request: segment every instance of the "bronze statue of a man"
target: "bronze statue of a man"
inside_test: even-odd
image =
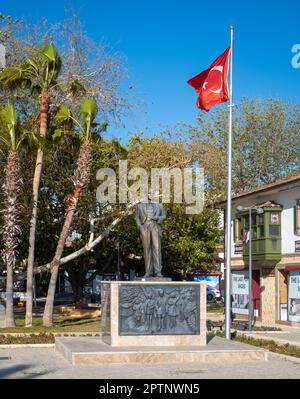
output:
[[[161,225],[166,216],[163,205],[153,201],[154,195],[150,192],[148,195],[149,202],[145,203],[139,203],[137,206],[135,219],[138,227],[139,228],[144,250],[145,270],[145,278],[154,276],[157,277],[162,277],[161,268],[162,270],[161,257],[161,247],[162,229]]]

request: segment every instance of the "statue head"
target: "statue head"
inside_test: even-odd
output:
[[[158,199],[159,195],[158,191],[154,190],[155,189],[150,189],[148,192],[148,200],[152,202],[158,202]]]

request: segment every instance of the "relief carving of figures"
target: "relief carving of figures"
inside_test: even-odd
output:
[[[139,334],[143,335],[152,334],[195,334],[199,332],[199,287],[183,286],[179,284],[174,286],[162,285],[144,285],[142,284],[133,286],[124,284],[120,289],[120,323],[119,321],[120,334]]]

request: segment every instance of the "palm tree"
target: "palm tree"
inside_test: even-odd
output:
[[[61,68],[61,60],[57,52],[53,43],[52,43],[44,50],[37,49],[34,59],[26,58],[20,65],[10,66],[0,72],[0,83],[6,86],[15,87],[20,85],[26,83],[30,86],[32,90],[38,91],[39,95],[39,105],[38,116],[39,134],[41,139],[37,140],[41,143],[45,137],[47,132],[49,115],[49,110],[51,99],[51,91],[57,84],[57,78]],[[29,243],[27,266],[26,310],[25,325],[28,327],[32,326],[32,298],[33,272],[35,253],[35,244],[38,204],[39,191],[44,153],[40,144],[37,153],[33,180],[32,195],[32,208],[30,224]]]
[[[74,187],[73,192],[65,197],[66,212],[63,226],[60,235],[55,254],[50,266],[51,275],[48,290],[47,298],[43,318],[43,326],[52,326],[54,300],[57,278],[61,259],[67,237],[68,237],[71,225],[82,190],[86,186],[90,179],[90,175],[92,160],[92,148],[93,128],[100,126],[94,123],[98,108],[95,102],[92,98],[85,98],[81,107],[81,121],[73,116],[68,108],[64,106],[61,107],[56,116],[56,118],[60,123],[65,124],[72,122],[75,128],[76,126],[81,138],[81,143],[75,176],[73,181]],[[61,131],[58,129],[56,133]]]
[[[6,308],[5,327],[15,327],[13,307],[13,276],[16,259],[16,249],[18,244],[21,231],[19,224],[20,208],[20,197],[22,186],[20,159],[18,151],[19,146],[22,140],[17,134],[18,126],[18,117],[14,106],[10,101],[7,106],[1,110],[1,119],[5,126],[7,131],[0,136],[1,141],[8,147],[8,154],[5,181],[3,186],[4,202],[4,210],[3,208],[4,218],[3,235],[4,247],[2,255],[6,266],[7,275],[6,280]]]

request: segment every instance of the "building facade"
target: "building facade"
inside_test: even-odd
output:
[[[231,242],[231,256],[232,278],[231,285],[233,314],[240,318],[248,317],[249,288],[249,275],[248,271],[249,261],[249,224],[250,215],[249,208],[251,208],[252,263],[253,267],[252,282],[252,300],[255,317],[265,325],[279,323],[300,326],[300,174],[292,177],[274,182],[246,192],[239,193],[232,198]],[[226,201],[218,204],[223,210],[225,226],[226,220]]]

